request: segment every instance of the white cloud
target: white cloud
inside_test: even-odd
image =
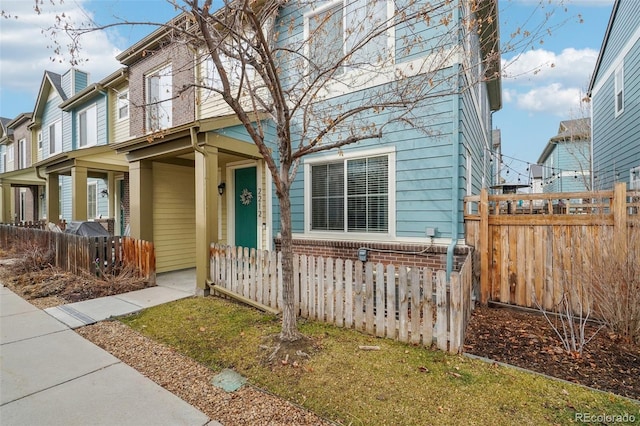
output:
[[[517,108],[531,112],[541,112],[553,114],[562,117],[569,117],[576,109],[579,105],[581,100],[584,96],[584,92],[577,88],[573,87],[564,87],[559,83],[552,83],[552,84],[531,89],[525,93],[519,93],[515,96],[515,100]]]
[[[583,49],[565,48],[560,54],[542,49],[528,51],[516,57],[503,61],[503,73],[507,82],[523,85],[536,84],[547,82],[561,82],[565,84],[580,85],[586,86],[593,71],[598,55],[598,51],[588,48]]]
[[[86,22],[93,16],[82,8],[86,0],[77,0],[73,2],[56,2],[55,6],[48,2],[43,2],[41,14],[37,14],[33,9],[34,1],[9,0],[2,3],[2,10],[17,18],[3,19],[0,29],[0,68],[2,72],[2,88],[0,95],[4,98],[8,91],[14,93],[21,92],[35,100],[44,70],[62,73],[71,67],[69,61],[71,56],[68,51],[70,40],[66,34],[58,32],[57,39],[61,46],[61,55],[56,55],[52,47],[53,41],[43,30],[54,25],[57,16],[75,23]],[[93,32],[82,37],[80,57],[84,60],[76,67],[90,73],[91,82],[95,82],[118,69],[120,65],[114,58],[120,52],[109,39],[105,32]],[[8,99],[3,99],[3,105]]]

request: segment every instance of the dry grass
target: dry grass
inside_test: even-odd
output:
[[[317,352],[306,361],[297,365],[277,363],[265,366],[261,361],[265,350],[264,342],[280,330],[277,319],[225,300],[211,297],[184,300],[157,307],[122,320],[131,327],[216,371],[230,367],[249,378],[251,383],[303,406],[324,417],[342,424],[437,424],[448,425],[471,424],[570,424],[578,411],[617,414],[638,413],[640,406],[621,398],[512,369],[383,339],[378,339],[349,330],[303,321],[300,326],[301,331],[314,342]],[[380,346],[380,351],[362,351],[359,346]]]

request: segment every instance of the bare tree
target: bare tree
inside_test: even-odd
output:
[[[283,279],[283,315],[281,339],[289,342],[299,338],[294,309],[292,236],[290,192],[302,159],[308,155],[342,148],[361,141],[382,139],[390,131],[411,127],[430,133],[425,113],[433,99],[457,94],[499,77],[500,57],[496,1],[474,0],[451,0],[391,2],[380,0],[346,2],[331,6],[311,0],[235,0],[225,0],[222,7],[214,11],[213,0],[169,0],[193,25],[176,26],[160,24],[173,31],[174,41],[188,43],[198,52],[200,60],[211,62],[216,78],[199,80],[195,85],[218,95],[235,113],[261,154],[270,172],[279,204]],[[92,24],[84,29],[58,23],[58,32],[61,28],[72,40],[70,51],[75,58],[80,37],[101,27]],[[535,33],[519,32],[513,36],[532,44],[542,36],[544,26],[540,26]],[[522,48],[521,40],[508,46]],[[396,62],[398,53],[406,60]],[[130,21],[120,25],[136,25]],[[276,135],[268,135],[272,127]]]

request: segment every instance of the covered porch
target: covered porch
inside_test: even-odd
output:
[[[208,119],[173,128],[161,134],[152,134],[127,141],[113,146],[118,154],[125,154],[129,164],[131,236],[154,242],[156,250],[156,265],[159,273],[196,267],[197,293],[204,294],[209,291],[205,281],[209,278],[210,253],[209,248],[211,243],[245,244],[250,247],[263,248],[268,247],[270,239],[268,191],[270,180],[264,169],[262,157],[254,144],[241,139],[241,134],[228,130],[240,124],[235,116]]]
[[[77,221],[95,220],[103,216],[103,211],[107,218],[113,219],[116,223],[114,234],[121,234],[122,224],[122,209],[124,204],[122,186],[125,178],[129,171],[128,164],[123,155],[117,155],[109,146],[104,145],[63,153],[44,160],[34,165],[46,180],[45,202],[47,220],[56,222],[60,218]],[[61,176],[69,176],[71,183],[70,199],[65,200],[71,203],[70,217],[63,217],[63,213],[60,209],[60,202],[64,195],[60,193]],[[101,182],[89,191],[89,182]],[[106,203],[104,208],[100,207]]]
[[[31,221],[36,221],[42,218],[44,214],[43,209],[43,202],[45,191],[45,185],[46,181],[38,176],[34,167],[4,173],[0,181],[0,223]]]

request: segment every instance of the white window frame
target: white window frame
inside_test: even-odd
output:
[[[615,68],[614,75],[614,108],[616,117],[624,112],[624,62]],[[620,103],[618,100],[620,97]]]
[[[8,163],[7,162],[7,157],[6,152],[2,152],[1,156],[2,160],[2,167],[3,167],[2,171],[6,173],[8,171],[7,168]]]
[[[62,123],[60,119],[48,126],[49,134],[48,133],[49,154],[50,156],[55,154],[62,153]],[[52,143],[51,137],[52,128],[55,136],[53,142],[53,146]]]
[[[640,166],[636,166],[631,168],[630,171],[629,189],[632,190],[640,190]]]
[[[36,134],[38,147],[38,150],[41,151],[43,147],[43,141],[42,130],[38,130]]]
[[[304,38],[307,42],[305,48],[305,55],[309,58],[311,54],[310,47],[311,44],[310,39],[311,34],[309,22],[314,17],[336,7],[341,4],[343,12],[342,17],[343,49],[343,55],[348,47],[345,38],[346,29],[349,17],[346,12],[347,6],[359,1],[367,1],[365,0],[338,0],[329,2],[307,12],[303,15],[304,25]],[[391,54],[392,62],[395,62],[395,30],[393,26],[389,24],[395,12],[395,2],[388,0],[381,0],[385,1],[387,14],[386,19],[387,24],[386,37],[386,43],[387,55]],[[340,74],[346,74],[363,73],[362,66],[356,70],[351,69],[347,63]],[[307,71],[311,71],[309,69],[307,63]]]
[[[95,104],[77,112],[78,140],[78,148],[84,148],[97,145],[97,107]]]
[[[26,146],[27,148],[26,140],[25,138],[18,140],[18,169],[23,169],[27,167],[27,162],[26,153],[27,153]]]
[[[98,187],[97,182],[87,182],[87,219],[93,219],[98,217],[98,190],[97,192]],[[93,192],[94,196],[92,201],[91,193]]]
[[[14,160],[14,145],[12,144],[8,144],[7,147],[7,161],[9,162],[13,162]]]
[[[26,221],[26,188],[20,188],[19,199],[19,219],[22,223]]]
[[[319,238],[357,239],[378,240],[382,241],[395,238],[396,228],[396,158],[395,147],[384,147],[364,150],[342,152],[342,154],[334,153],[314,156],[305,160],[304,167],[304,233]],[[375,157],[386,156],[388,157],[387,218],[388,216],[387,232],[354,232],[348,231],[347,175],[346,170],[347,161]],[[345,211],[344,218],[345,223],[342,231],[336,231],[312,230],[312,185],[311,170],[312,166],[337,162],[343,162],[345,169],[344,177],[345,181],[344,188],[344,207]]]
[[[127,90],[117,94],[116,104],[117,118],[118,122],[129,118],[129,91]]]
[[[239,86],[242,70],[242,64],[238,61],[230,58],[225,55],[221,54],[221,61],[229,79],[230,84],[233,88]],[[223,90],[222,83],[212,58],[208,56],[205,62],[206,74],[206,84],[216,90]],[[245,68],[245,81],[252,81],[255,77],[255,70],[248,63]]]
[[[145,75],[145,100],[146,102],[145,115],[146,128],[147,132],[153,132],[172,127],[172,101],[173,91],[172,64],[168,63]],[[152,80],[158,78],[158,98],[152,97]]]

